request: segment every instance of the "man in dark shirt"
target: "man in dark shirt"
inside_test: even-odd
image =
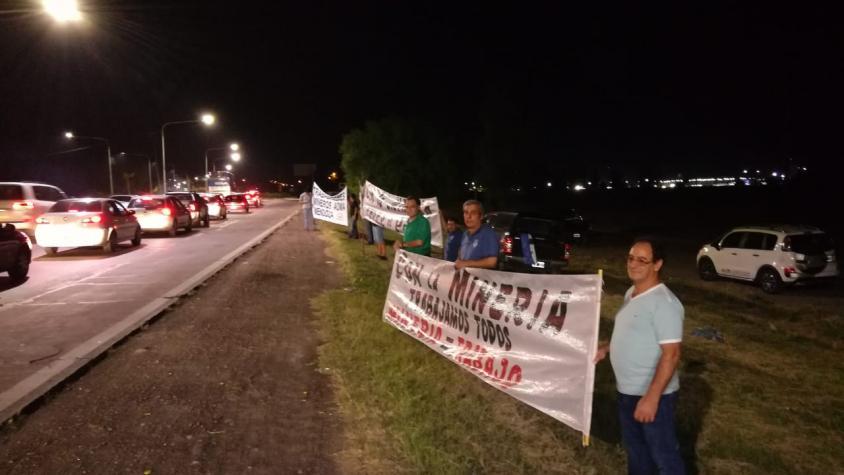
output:
[[[446,218],[446,227],[448,235],[444,251],[445,259],[451,262],[455,262],[457,260],[460,248],[464,235],[463,231],[458,228],[456,221],[453,217]]]

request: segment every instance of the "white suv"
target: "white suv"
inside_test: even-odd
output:
[[[700,277],[705,280],[714,280],[720,276],[757,282],[766,293],[778,293],[784,285],[804,281],[835,278],[839,273],[832,239],[820,229],[809,226],[785,226],[751,226],[735,228],[714,243],[703,245],[697,256],[697,264]]]
[[[33,238],[37,218],[48,210],[56,201],[68,198],[62,190],[54,186],[39,183],[17,182],[0,182],[0,223],[11,223],[19,230]]]

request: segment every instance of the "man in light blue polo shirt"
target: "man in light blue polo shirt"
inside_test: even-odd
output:
[[[478,200],[467,200],[463,206],[463,213],[466,230],[455,263],[455,268],[459,270],[465,267],[494,269],[497,267],[499,246],[497,236],[494,230],[487,225],[482,224],[483,212],[483,205]]]
[[[625,294],[623,305],[617,314],[610,344],[601,345],[596,356],[596,363],[609,353],[617,384],[619,418],[628,461],[628,474],[650,474],[654,473],[677,474],[686,473],[679,451],[674,420],[679,384],[676,370],[679,362],[683,328],[684,308],[676,296],[660,281],[659,274],[664,262],[663,248],[655,239],[645,237],[634,241],[627,258],[627,271],[633,285]]]

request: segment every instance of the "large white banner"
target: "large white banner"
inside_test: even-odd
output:
[[[498,389],[582,432],[586,438],[590,433],[595,366],[593,360],[597,345],[601,295],[601,277],[597,275],[543,275],[521,274],[479,269],[456,270],[453,263],[402,251],[396,254],[383,314],[384,320]]]
[[[330,195],[325,192],[315,183],[313,184],[312,205],[313,218],[345,226],[348,226],[348,212],[347,189],[345,186],[338,194]]]
[[[364,219],[401,234],[408,219],[405,209],[405,197],[400,196],[389,193],[366,181],[362,194],[361,212]],[[431,244],[442,248],[443,239],[439,208],[437,198],[421,198],[420,210],[429,222],[431,229]]]

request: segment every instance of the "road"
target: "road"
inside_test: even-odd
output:
[[[31,391],[21,385],[45,384],[44,379],[51,385],[57,383],[52,367],[66,365],[69,359],[90,359],[103,351],[104,331],[126,324],[127,318],[150,318],[144,315],[166,306],[187,290],[182,284],[209,276],[210,269],[223,258],[299,210],[295,200],[266,200],[266,206],[246,215],[233,213],[226,221],[212,222],[211,227],[172,237],[145,235],[141,246],[134,248],[127,242],[115,253],[106,256],[99,249],[62,249],[55,257],[46,257],[42,249],[35,247],[28,281],[13,288],[4,277],[0,282],[0,412],[22,392]]]

